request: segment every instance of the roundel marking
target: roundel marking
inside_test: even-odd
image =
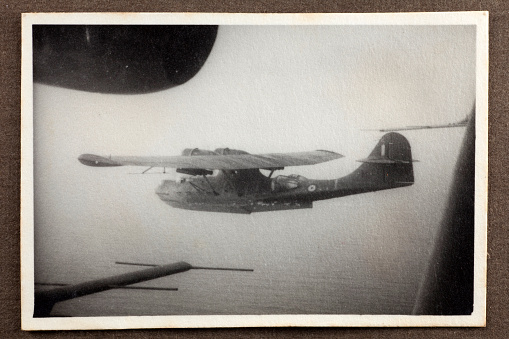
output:
[[[316,190],[316,186],[315,185],[312,185],[308,186],[308,191],[311,192],[315,191]]]

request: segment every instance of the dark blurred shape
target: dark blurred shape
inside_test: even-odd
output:
[[[56,86],[93,92],[128,94],[146,93],[166,89],[183,84],[192,78],[202,67],[211,51],[216,38],[218,26],[194,25],[176,25],[172,26],[150,25],[33,25],[33,75],[34,81]]]
[[[419,291],[413,313],[419,315],[469,315],[473,312],[474,262],[474,215],[475,181],[475,110],[470,117],[460,156],[456,165],[454,183],[453,181],[448,207],[436,238],[435,247],[430,260],[425,277]]]
[[[89,281],[73,285],[59,284],[35,284],[38,285],[55,285],[59,287],[50,290],[36,291],[34,297],[34,317],[49,317],[54,305],[59,302],[101,292],[112,289],[124,288],[129,289],[158,290],[179,290],[174,288],[143,287],[141,286],[126,286],[163,277],[188,271],[192,269],[207,270],[218,270],[244,272],[253,272],[254,269],[193,266],[186,262],[183,261],[160,266],[158,265],[124,262],[116,262],[119,264],[141,266],[149,266],[150,268]]]

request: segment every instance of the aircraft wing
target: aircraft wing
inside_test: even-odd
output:
[[[178,168],[218,170],[263,169],[270,169],[281,168],[289,166],[297,166],[312,165],[337,159],[343,157],[342,155],[334,152],[321,150],[306,152],[282,153],[261,154],[259,155],[252,154],[206,155],[184,156],[155,156],[151,157],[135,156],[114,156],[106,157],[90,154],[83,154],[79,156],[78,160],[85,165],[97,167],[126,166],[140,166],[161,167]]]
[[[112,289],[124,288],[133,289],[164,290],[176,290],[174,289],[134,286],[125,286],[176,274],[188,271],[192,269],[209,270],[242,271],[251,273],[254,269],[234,268],[212,267],[193,266],[186,262],[183,261],[165,265],[141,264],[137,263],[117,262],[119,264],[142,266],[151,266],[149,268],[85,282],[73,285],[61,284],[45,284],[48,285],[56,285],[60,287],[49,290],[35,292],[34,299],[34,317],[49,317],[54,305],[59,302],[84,296]]]
[[[375,131],[386,132],[402,131],[409,130],[433,129],[442,128],[466,127],[468,123],[468,115],[465,119],[454,123],[445,124],[437,125],[426,125],[412,126],[400,127],[392,128],[378,129]]]

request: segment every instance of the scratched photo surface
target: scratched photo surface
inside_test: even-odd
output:
[[[122,262],[162,265],[183,261],[197,267],[244,268],[248,271],[193,270],[133,285],[152,289],[114,289],[56,303],[49,316],[228,315],[290,314],[412,314],[445,213],[466,127],[443,128],[399,131],[411,145],[414,183],[397,188],[316,201],[309,208],[243,213],[191,210],[171,206],[156,193],[163,181],[175,182],[203,178],[179,173],[171,168],[144,166],[90,167],[77,160],[83,154],[94,154],[113,159],[119,156],[178,156],[185,149],[213,150],[228,148],[255,154],[301,152],[325,150],[345,156],[315,165],[288,167],[273,172],[271,179],[296,174],[308,179],[334,180],[354,172],[371,153],[388,128],[455,124],[472,116],[476,98],[476,27],[472,25],[394,26],[221,26],[198,34],[206,48],[202,55],[172,56],[196,61],[182,78],[175,74],[180,68],[163,55],[174,50],[146,41],[155,50],[117,56],[120,38],[111,43],[111,48],[94,49],[97,43],[109,44],[95,27],[80,26],[67,44],[43,37],[34,40],[34,269],[35,292],[117,275],[147,268],[116,264]],[[146,69],[132,61],[130,56],[151,60]],[[107,82],[94,79],[102,71],[111,72]],[[79,65],[73,70],[65,68],[66,57]],[[195,193],[210,194],[210,187],[202,184]],[[163,62],[150,58],[161,51]],[[34,27],[34,36],[45,26]]]

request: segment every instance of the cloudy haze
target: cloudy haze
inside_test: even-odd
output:
[[[76,158],[83,153],[106,155],[178,155],[186,147],[209,149],[228,147],[255,153],[284,152],[324,149],[342,153],[346,158],[315,166],[288,168],[281,173],[297,173],[312,178],[337,178],[358,167],[357,159],[365,158],[383,134],[362,130],[413,125],[444,124],[459,121],[471,112],[475,99],[475,26],[221,26],[210,56],[200,72],[186,84],[165,91],[136,95],[118,95],[91,93],[34,84],[35,224],[35,281],[42,282],[74,283],[127,271],[112,264],[117,260],[162,264],[182,260],[198,265],[221,265],[256,269],[250,274],[190,272],[150,282],[152,286],[179,287],[179,292],[148,292],[112,291],[70,301],[57,306],[61,312],[74,315],[261,313],[409,313],[444,210],[453,171],[465,129],[461,128],[403,132],[410,142],[414,158],[415,184],[411,187],[317,202],[312,209],[240,215],[180,210],[164,204],[153,192],[161,180],[173,178],[175,173],[138,175],[144,168],[94,168],[81,165]]]

